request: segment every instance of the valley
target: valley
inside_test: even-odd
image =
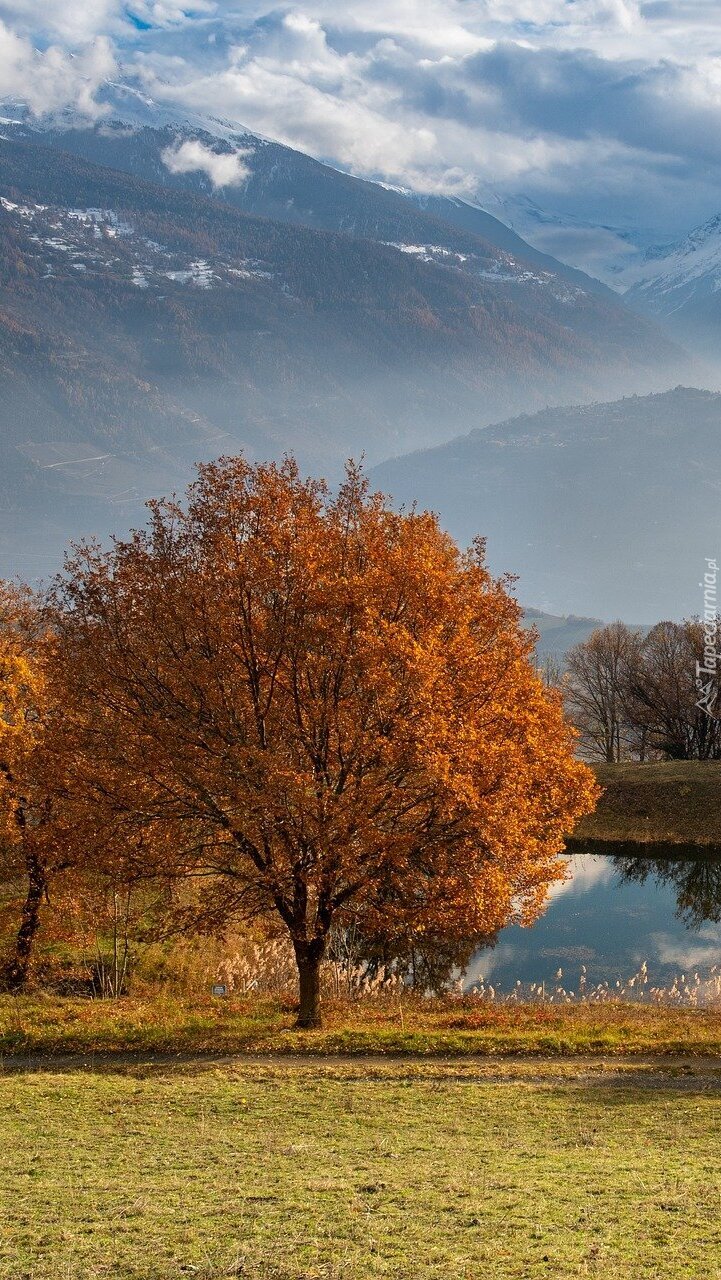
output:
[[[703,601],[698,583],[706,556],[713,555],[718,539],[718,502],[721,491],[721,394],[680,387],[665,393],[584,406],[548,409],[478,430],[431,450],[405,455],[374,468],[373,481],[399,503],[415,502],[438,511],[453,535],[466,544],[479,528],[487,532],[490,565],[498,574],[510,569],[519,575],[525,601],[552,613],[583,613],[637,623],[698,613]]]
[[[185,486],[196,461],[242,450],[251,460],[294,452],[303,466],[336,478],[348,456],[363,457],[369,465],[529,409],[607,397],[612,390],[647,391],[693,375],[693,360],[653,325],[629,311],[602,285],[534,250],[488,214],[452,200],[418,203],[403,194],[349,176],[289,149],[214,121],[182,122],[114,86],[110,117],[91,129],[62,119],[39,124],[6,102],[0,144],[0,370],[6,391],[0,406],[1,574],[42,577],[58,568],[67,539],[122,530],[142,518],[144,499]],[[241,153],[249,176],[239,184],[215,189],[206,173],[173,172],[162,157],[190,140],[216,158]]]

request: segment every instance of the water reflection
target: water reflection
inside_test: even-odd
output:
[[[560,969],[564,988],[578,992],[579,985],[624,982],[646,962],[652,984],[667,985],[681,972],[721,965],[721,853],[680,855],[676,846],[671,856],[628,845],[620,855],[616,845],[612,854],[578,854],[569,859],[570,878],[553,888],[545,914],[531,929],[512,927],[501,932],[495,947],[477,951],[468,969],[465,986],[472,986],[483,979],[502,991],[510,991],[516,982],[555,985]]]
[[[622,881],[646,884],[650,879],[670,887],[675,895],[677,913],[690,929],[699,928],[708,921],[716,923],[721,922],[721,856],[651,857],[614,856],[611,860]]]

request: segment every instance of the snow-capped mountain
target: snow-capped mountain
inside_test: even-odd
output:
[[[622,293],[625,287],[624,274],[642,262],[648,249],[659,241],[659,232],[652,228],[595,223],[545,209],[524,195],[508,195],[487,189],[477,193],[475,202],[505,223],[537,249],[551,255],[601,281],[614,290]]]
[[[40,142],[148,180],[217,197],[247,212],[391,243],[444,249],[465,254],[466,270],[472,270],[474,259],[458,241],[459,233],[480,238],[496,261],[491,268],[500,280],[539,281],[539,271],[550,287],[554,276],[581,290],[607,297],[608,286],[619,292],[622,272],[642,260],[645,249],[658,239],[652,232],[589,224],[544,209],[523,195],[509,196],[487,187],[471,199],[419,193],[359,179],[220,117],[181,110],[152,98],[135,83],[107,81],[97,95],[104,113],[95,123],[70,108],[35,119],[21,100],[0,101],[0,136]],[[238,181],[222,180],[214,171],[213,157],[239,157]],[[173,153],[195,146],[195,163],[183,152],[180,163],[173,163]]]
[[[718,342],[721,331],[721,214],[717,214],[678,243],[654,249],[647,254],[642,264],[625,274],[624,281],[627,287],[625,298],[631,306],[643,313],[656,318],[708,356],[718,357]]]
[[[189,133],[202,132],[229,143],[239,143],[247,141],[264,142],[262,136],[219,116],[197,113],[185,108],[181,111],[168,104],[155,100],[134,83],[106,80],[95,96],[101,114],[93,120],[77,109],[68,107],[39,117],[31,113],[26,102],[22,98],[11,97],[0,100],[0,127],[6,131],[6,136],[15,136],[13,130],[17,129],[38,134],[73,129],[80,131],[91,130],[96,122],[100,128],[112,122],[121,123],[134,130],[172,128],[180,129]]]
[[[0,130],[6,138],[31,140],[70,152],[94,163],[107,165],[146,180],[214,196],[247,212],[294,223],[361,236],[413,250],[447,250],[459,269],[494,277],[498,283],[544,284],[551,289],[568,297],[568,287],[605,296],[605,289],[597,280],[535,248],[491,213],[453,197],[421,195],[358,179],[219,117],[182,112],[155,101],[134,84],[107,81],[98,97],[106,111],[94,124],[70,109],[35,120],[21,101],[0,102]],[[237,180],[226,180],[217,160],[238,157]]]
[[[251,213],[395,243],[440,245],[454,252],[459,246],[448,239],[450,227],[479,237],[504,256],[498,272],[508,279],[514,273],[513,258],[523,264],[517,278],[527,279],[528,264],[584,290],[604,295],[604,286],[622,294],[660,237],[654,229],[591,223],[543,208],[523,194],[509,195],[486,185],[472,197],[430,195],[359,179],[251,131],[236,121],[180,109],[150,97],[139,84],[107,80],[97,95],[104,114],[94,122],[71,108],[39,118],[31,116],[25,103],[17,99],[0,100],[0,138],[33,139],[154,182],[176,185],[221,199]],[[199,142],[212,155],[243,157],[243,181],[218,183],[211,164],[169,166],[168,154],[186,144]],[[435,224],[435,237],[421,234],[423,227],[410,214],[409,205]]]

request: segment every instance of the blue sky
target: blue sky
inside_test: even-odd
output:
[[[393,183],[470,196],[487,193],[525,194],[557,212],[594,221],[647,226],[669,235],[700,222],[721,208],[721,5],[715,0],[401,0],[310,0],[305,4],[225,3],[200,0],[191,8],[170,0],[141,0],[130,6],[110,0],[0,0],[0,94],[26,96],[38,113],[71,103],[91,119],[102,79],[132,74],[158,100],[219,114],[362,175]]]

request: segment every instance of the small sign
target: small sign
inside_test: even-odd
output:
[[[212,990],[212,995],[215,996],[222,997],[227,995],[227,985],[218,983],[213,985]]]

